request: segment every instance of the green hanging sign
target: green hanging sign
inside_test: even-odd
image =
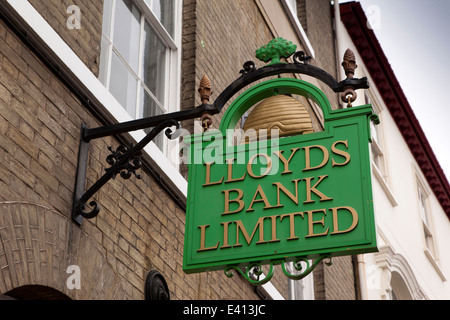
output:
[[[301,277],[312,271],[316,264],[324,258],[377,251],[376,237],[372,195],[369,151],[370,133],[369,121],[378,119],[369,105],[337,110],[332,110],[324,93],[309,83],[298,79],[282,78],[263,82],[252,87],[240,95],[227,110],[222,119],[220,129],[190,136],[190,156],[183,270],[188,273],[224,269],[230,277],[232,269],[242,273],[249,281],[260,284],[270,280],[274,265],[281,264],[285,273],[292,278],[301,278],[288,272],[286,262],[293,261],[296,268],[300,269],[299,261],[315,261]],[[282,94],[294,94],[304,96],[314,101],[323,111],[325,131],[308,134],[292,136],[244,144],[232,145],[230,136],[240,119],[249,108],[266,98]],[[247,274],[254,266],[257,274],[262,272],[260,266],[270,264],[270,270],[263,281],[255,280]]]

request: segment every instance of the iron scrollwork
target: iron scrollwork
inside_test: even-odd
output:
[[[243,68],[240,72],[242,75],[247,74],[256,71],[255,61],[248,61],[244,63]]]
[[[125,180],[130,179],[133,173],[137,179],[141,179],[141,176],[137,172],[142,166],[142,162],[140,153],[136,154],[137,155],[132,155],[126,163],[118,167],[114,173],[113,180],[120,171],[120,176]],[[104,170],[106,171],[111,170],[117,162],[129,152],[129,148],[123,145],[121,145],[114,151],[111,146],[107,149],[112,153],[106,158],[106,162],[112,167]]]
[[[328,260],[323,262],[328,266],[331,266],[333,262],[331,255],[319,255],[311,264],[310,260],[304,257],[298,257],[293,262],[294,273],[289,271],[287,266],[289,262],[284,260],[270,261],[268,273],[264,275],[262,264],[257,262],[248,265],[244,267],[237,265],[228,266],[224,271],[226,276],[230,278],[234,276],[233,270],[235,271],[253,285],[263,285],[269,282],[273,277],[276,264],[280,264],[285,275],[292,280],[301,280],[310,274],[317,266],[320,263],[325,259]],[[303,268],[305,264],[307,268]]]
[[[169,139],[177,138],[181,127],[179,121],[172,119],[168,119],[159,123],[137,144],[129,148],[120,145],[115,152],[111,147],[108,148],[112,154],[108,156],[106,160],[112,167],[105,169],[106,173],[85,192],[80,196],[82,188],[80,186],[81,180],[84,184],[85,176],[85,172],[78,173],[77,180],[77,188],[74,201],[73,219],[81,224],[81,217],[91,219],[97,216],[100,210],[98,203],[94,200],[88,203],[91,209],[87,212],[87,201],[96,193],[111,179],[116,177],[119,173],[122,178],[126,180],[130,178],[134,174],[139,180],[141,176],[135,172],[142,167],[142,162],[140,156],[142,149],[159,134],[162,130],[166,129],[165,134]],[[84,158],[83,162],[87,162],[87,150],[90,142],[82,141],[80,148],[80,156],[79,163],[82,162],[80,158]],[[175,133],[170,128],[174,126],[176,127]],[[84,148],[86,151],[82,152]]]
[[[331,256],[327,255],[321,255],[315,260],[311,263],[309,259],[302,257],[296,258],[293,262],[293,267],[296,272],[293,273],[289,272],[286,266],[286,262],[282,263],[282,269],[285,275],[292,280],[301,280],[307,276],[315,269],[317,265],[325,259],[328,260],[324,262],[327,266],[331,266],[333,262]],[[303,267],[306,265],[306,268]]]
[[[311,56],[307,56],[304,51],[297,51],[293,56],[294,63],[297,64],[303,63],[307,65],[312,58]]]
[[[271,262],[269,266],[269,270],[267,274],[264,274],[263,271],[262,264],[258,263],[252,263],[247,266],[243,269],[239,266],[228,266],[225,270],[225,275],[229,278],[234,277],[233,270],[236,271],[250,283],[256,285],[261,285],[265,284],[271,280],[273,276],[274,272],[274,266],[275,262]],[[262,275],[264,278],[260,279]]]

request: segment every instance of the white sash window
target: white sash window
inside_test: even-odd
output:
[[[179,46],[181,35],[179,18],[181,9],[179,0],[104,0],[104,11],[100,70],[99,78],[105,86],[133,119],[137,119],[177,111],[179,103],[179,70],[180,66],[179,57]],[[161,150],[166,151],[165,139],[160,135],[153,141]]]

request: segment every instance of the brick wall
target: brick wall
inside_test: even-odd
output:
[[[356,300],[355,282],[352,256],[345,256],[343,257],[337,257],[333,258],[333,264],[329,267],[323,262],[318,265],[314,271],[314,284],[315,300]]]
[[[185,0],[183,4],[182,49],[181,82],[181,95],[180,99],[181,103],[180,109],[182,110],[190,109],[196,106],[200,103],[196,100],[198,85],[196,88],[196,68],[197,46],[196,38],[197,28],[197,0]],[[192,120],[182,121],[182,127],[192,133],[194,132],[194,121]],[[180,164],[180,172],[187,181],[188,175],[187,164]]]
[[[0,99],[1,147],[0,151],[3,174],[0,183],[3,191],[0,195],[1,200],[21,200],[26,199],[31,202],[44,203],[53,207],[66,214],[71,205],[70,198],[74,183],[73,179],[76,165],[79,131],[81,124],[81,117],[87,118],[86,113],[74,97],[43,65],[16,37],[2,22],[0,28],[1,46]]]
[[[97,76],[99,69],[100,50],[102,26],[103,0],[31,0],[29,1],[50,25],[72,49],[91,71]],[[68,11],[69,6],[76,5],[80,10],[80,29],[72,29],[67,27],[67,22],[73,22],[71,18],[73,12]]]
[[[86,123],[90,128],[101,125],[76,97],[21,41],[4,23],[0,21],[0,189],[0,208],[2,212],[0,222],[0,295],[18,286],[33,284],[54,287],[74,299],[143,299],[145,279],[150,270],[159,270],[164,276],[168,284],[172,299],[258,299],[253,287],[247,284],[238,275],[229,280],[222,272],[187,275],[182,270],[185,212],[177,206],[155,179],[147,172],[141,172],[142,180],[131,179],[125,182],[119,178],[109,182],[94,196],[101,207],[100,215],[91,220],[84,220],[82,227],[76,226],[70,219],[75,179],[81,123]],[[87,175],[88,187],[104,173],[109,145],[116,149],[119,143],[112,137],[91,141]],[[82,291],[66,289],[67,267],[73,264],[81,266]],[[84,35],[83,31],[78,35],[74,33],[75,42]],[[52,7],[38,9],[44,14]]]
[[[338,257],[333,259],[333,266],[324,266],[325,290],[325,296],[326,300],[356,300],[355,283],[353,264],[352,260],[352,256],[346,256],[342,257]]]

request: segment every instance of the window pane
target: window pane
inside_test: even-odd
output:
[[[161,23],[165,28],[168,33],[174,38],[174,10],[175,5],[174,0],[145,0],[151,9],[154,14]]]
[[[131,0],[117,0],[116,6],[114,26],[114,38],[113,42],[115,46],[134,71],[138,72],[140,35],[140,14],[136,7],[132,5]]]
[[[110,46],[111,48],[109,41],[103,36],[102,35],[101,44],[101,54],[100,58],[99,75],[99,79],[102,83],[102,84],[106,86],[107,84],[108,66],[109,66],[108,62],[109,60]]]
[[[426,197],[420,186],[418,188],[419,206],[420,211],[422,219],[425,224],[425,225],[429,226],[428,219],[428,217],[426,209]]]
[[[112,0],[105,0],[104,2],[104,6],[103,10],[104,10],[103,16],[102,27],[103,33],[109,38],[111,35],[111,27],[112,7]]]
[[[158,115],[164,114],[164,112],[158,104],[145,89],[141,87],[141,104],[142,116],[145,117],[157,116]]]
[[[143,118],[155,116],[159,115],[164,114],[164,112],[154,100],[148,92],[142,87],[141,88],[141,104],[142,116]],[[161,150],[163,149],[164,135],[164,131],[162,131],[153,141]],[[152,130],[148,129],[144,132],[148,133]]]
[[[142,73],[143,71],[142,80],[161,104],[164,104],[165,82],[166,48],[148,24],[145,24],[144,33],[144,47],[143,64]]]
[[[370,123],[370,128],[372,140],[377,142],[380,143],[378,135],[380,134],[378,134],[378,130],[377,128],[373,122],[372,120]]]
[[[113,51],[112,57],[111,66],[110,91],[113,95],[134,119],[136,116],[135,111],[136,105],[137,85],[137,81],[125,66],[119,59]]]
[[[426,245],[433,257],[434,258],[436,258],[436,254],[434,245],[433,238],[431,235],[426,235],[425,237]]]

